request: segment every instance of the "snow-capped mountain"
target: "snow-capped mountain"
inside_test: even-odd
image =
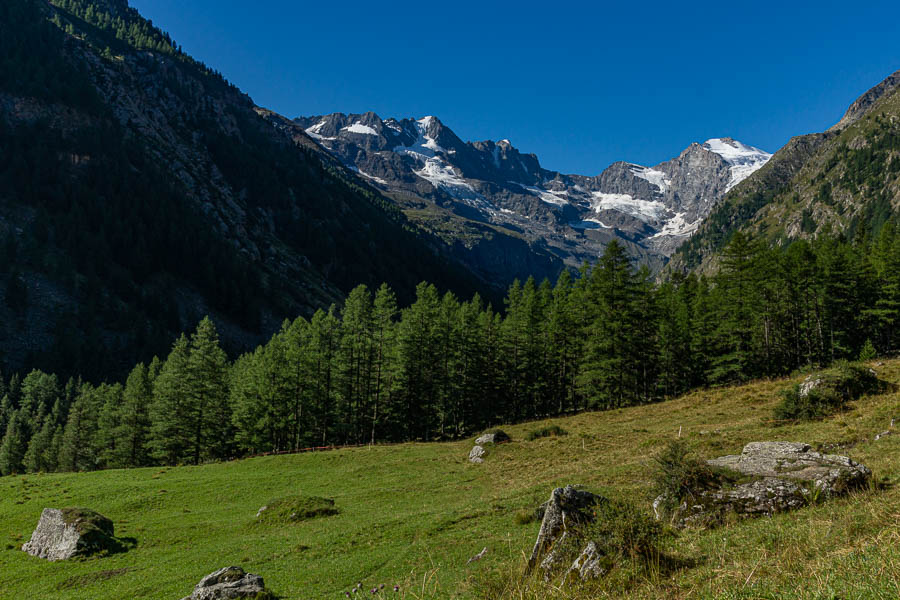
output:
[[[294,119],[294,125],[338,157],[342,162],[407,208],[423,201],[443,208],[458,216],[510,232],[541,246],[570,266],[594,260],[612,238],[622,239],[632,254],[652,267],[659,267],[681,242],[693,233],[723,195],[764,164],[772,155],[727,137],[692,144],[677,157],[652,167],[617,161],[597,176],[564,174],[542,168],[536,155],[520,153],[508,140],[464,142],[433,115],[418,119],[383,119],[371,112],[363,114],[335,114]],[[416,211],[423,218],[434,218],[425,211]]]

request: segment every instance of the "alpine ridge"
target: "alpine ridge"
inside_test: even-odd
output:
[[[596,176],[565,174],[543,168],[536,155],[520,152],[509,140],[465,142],[436,117],[383,119],[371,111],[363,114],[335,114],[297,118],[292,123],[295,136],[303,132],[372,184],[394,199],[414,222],[453,238],[452,222],[476,223],[508,236],[524,237],[532,247],[541,248],[543,260],[555,259],[572,268],[595,260],[609,240],[620,239],[631,256],[655,270],[660,268],[679,245],[692,234],[722,197],[767,162],[771,154],[727,137],[692,144],[673,159],[651,167],[618,161]],[[481,273],[485,278],[507,280],[524,274],[508,270],[507,265],[491,265]],[[472,265],[473,260],[462,248],[458,253],[463,262]],[[281,120],[281,127],[292,126]]]

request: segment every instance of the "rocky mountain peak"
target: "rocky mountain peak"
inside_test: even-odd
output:
[[[900,69],[889,76],[881,82],[867,91],[851,104],[842,119],[827,131],[840,131],[851,125],[857,121],[882,97],[896,90],[900,84]]]
[[[690,145],[675,158],[653,167],[618,161],[596,176],[570,175],[543,169],[536,155],[523,153],[507,139],[464,142],[435,116],[381,120],[376,114],[344,115],[339,113],[323,117],[297,118],[295,122],[352,169],[389,193],[426,198],[472,220],[505,228],[536,243],[545,244],[572,266],[595,259],[609,240],[617,238],[629,244],[633,255],[658,266],[690,234],[726,192],[767,161],[770,154],[730,138],[716,138]]]

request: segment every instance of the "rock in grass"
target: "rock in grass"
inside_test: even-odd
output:
[[[602,497],[569,485],[563,488],[556,488],[552,491],[550,499],[544,505],[544,512],[541,526],[526,570],[531,571],[547,550],[554,546],[558,547],[562,537],[566,535],[567,526],[583,523],[592,519],[591,508],[606,500]],[[552,550],[541,562],[541,567],[549,571],[556,565],[556,557]]]
[[[500,429],[494,429],[496,430],[489,431],[476,438],[475,443],[478,446],[483,446],[487,444],[496,444],[510,441],[510,436]]]
[[[583,580],[588,580],[601,577],[605,574],[606,570],[602,563],[603,555],[598,548],[596,542],[590,541],[585,547],[580,555],[573,563],[569,569],[566,576],[576,575]]]
[[[45,508],[42,512],[39,522],[29,542],[25,543],[21,549],[34,556],[52,561],[63,560],[105,552],[116,551],[119,547],[119,543],[114,536],[114,526],[111,520],[90,509],[78,508],[67,508],[61,509]]]
[[[802,507],[813,502],[837,496],[865,486],[871,478],[871,470],[847,457],[813,452],[809,444],[792,442],[754,442],[746,445],[741,454],[721,457],[706,461],[715,470],[716,482],[706,489],[693,491],[670,516],[676,525],[715,524],[726,514],[733,513],[742,516],[756,516],[769,515]],[[653,506],[658,515],[662,498],[658,498]]]
[[[202,578],[200,582],[196,585],[192,594],[182,600],[227,600],[243,598],[250,598],[257,599],[274,597],[265,588],[263,578],[258,575],[247,573],[240,567],[230,566],[219,570]]]
[[[472,448],[469,454],[468,460],[472,463],[479,464],[484,462],[484,457],[486,453],[485,449],[481,445],[477,445]]]
[[[289,523],[302,521],[322,516],[334,515],[339,513],[333,499],[314,496],[298,495],[276,499],[269,502],[264,506],[260,508],[256,515],[261,523]]]

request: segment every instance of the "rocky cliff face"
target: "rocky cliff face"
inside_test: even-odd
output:
[[[435,228],[434,213],[420,210],[423,206],[440,208],[465,220],[487,225],[500,235],[513,235],[547,251],[536,262],[552,257],[572,267],[596,259],[610,239],[621,239],[635,259],[658,269],[679,244],[690,236],[723,195],[767,162],[770,154],[728,138],[692,144],[677,157],[652,168],[618,161],[597,176],[571,175],[543,169],[536,155],[519,152],[508,140],[464,142],[435,116],[418,119],[383,119],[371,112],[357,115],[335,114],[294,119],[293,125],[397,201],[408,215],[428,228]],[[459,257],[471,264],[474,255],[463,249]],[[490,276],[509,279],[511,273],[498,270]]]

